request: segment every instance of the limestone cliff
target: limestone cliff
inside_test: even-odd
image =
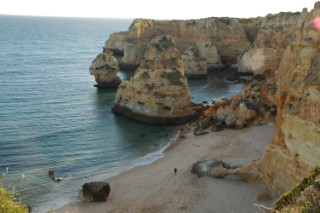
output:
[[[318,2],[310,13],[305,9],[300,13],[282,13],[275,15],[269,15],[264,19],[252,49],[245,53],[242,59],[242,67],[244,62],[252,63],[251,69],[256,74],[264,75],[265,79],[250,84],[238,95],[228,100],[217,101],[205,111],[204,115],[220,118],[226,126],[237,127],[238,120],[245,124],[249,124],[275,120],[276,128],[272,144],[267,149],[262,159],[254,162],[247,167],[249,180],[263,181],[275,189],[281,191],[286,191],[301,181],[306,174],[320,164],[320,44],[320,33],[313,25],[313,20],[320,15],[320,2]]]
[[[239,21],[244,29],[245,33],[246,33],[247,37],[251,43],[252,44],[254,43],[255,39],[256,39],[261,26],[261,24],[264,19],[264,17],[255,17],[257,18],[239,19]]]
[[[265,174],[267,179],[272,185],[281,190],[286,190],[296,184],[310,171],[320,163],[320,78],[319,74],[320,70],[320,33],[314,27],[312,23],[315,17],[320,16],[320,1],[315,4],[314,10],[307,14],[306,9],[301,16],[296,18],[299,20],[303,20],[294,31],[292,35],[292,40],[286,48],[278,69],[275,74],[276,84],[275,102],[277,106],[278,112],[276,119],[276,132],[272,144],[267,150],[262,160],[257,163],[258,170]]]
[[[120,85],[117,91],[115,105],[113,111],[147,123],[172,124],[184,123],[195,118],[196,114],[191,107],[191,99],[186,77],[183,75],[183,64],[180,59],[180,53],[175,47],[175,42],[171,36],[160,36],[152,40],[145,52],[144,57],[135,73],[135,75],[128,80],[123,81]]]
[[[113,51],[117,56],[119,62],[120,68],[131,68],[133,69],[141,63],[149,41],[157,36],[167,34],[172,36],[176,42],[177,48],[182,54],[182,59],[185,63],[185,74],[190,76],[195,75],[205,75],[208,69],[218,68],[222,65],[229,65],[237,62],[239,58],[244,52],[250,48],[251,44],[250,40],[254,40],[260,22],[250,21],[240,23],[240,19],[232,18],[217,18],[213,17],[204,19],[192,20],[154,21],[156,20],[138,19],[134,20],[127,32],[113,33],[105,43],[105,48]]]
[[[121,80],[117,75],[117,73],[119,69],[117,61],[112,52],[107,50],[104,50],[104,52],[100,54],[93,60],[91,65],[89,69],[90,70],[90,74],[95,76],[95,79],[97,83],[96,87],[116,87],[120,84]]]
[[[207,64],[206,60],[200,57],[198,51],[191,48],[188,50],[187,50],[181,54],[181,59],[184,65],[185,75],[188,76],[202,76],[207,74]]]
[[[270,14],[266,16],[263,20],[253,46],[249,51],[245,52],[240,61],[240,66],[239,68],[240,72],[252,72],[257,75],[273,75],[274,72],[278,67],[286,47],[287,47],[293,37],[295,32],[297,28],[301,28],[304,23],[306,17],[307,11],[305,10],[301,13],[281,13],[272,15]]]

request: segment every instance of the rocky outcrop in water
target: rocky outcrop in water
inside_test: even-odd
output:
[[[196,117],[196,113],[191,107],[191,99],[186,77],[184,76],[183,65],[181,61],[179,52],[175,47],[175,42],[171,36],[160,36],[151,41],[144,55],[144,59],[136,71],[134,76],[129,79],[122,82],[119,87],[117,92],[116,99],[113,111],[147,123],[172,124],[184,123]]]
[[[114,57],[112,52],[108,50],[104,50],[104,52],[100,54],[93,60],[91,65],[89,69],[90,70],[90,74],[95,76],[95,79],[97,83],[96,87],[116,87],[120,84],[121,80],[117,74],[119,67],[116,58]]]
[[[182,60],[186,63],[185,70],[185,74],[191,76],[205,75],[208,69],[220,68],[224,65],[229,65],[237,62],[239,57],[250,48],[251,42],[254,38],[259,27],[259,22],[254,19],[249,19],[240,23],[240,19],[232,18],[217,18],[213,17],[199,20],[185,20],[159,21],[143,19],[135,19],[127,32],[113,33],[105,43],[105,48],[114,52],[119,62],[120,68],[127,69],[133,69],[140,65],[149,42],[157,36],[167,34],[173,37],[176,42],[177,48],[182,54]],[[261,18],[256,19],[261,21]]]

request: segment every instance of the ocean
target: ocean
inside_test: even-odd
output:
[[[85,182],[91,181],[102,180],[139,165],[150,163],[163,156],[162,150],[175,138],[180,126],[144,124],[111,112],[115,97],[116,89],[100,90],[94,87],[94,77],[89,75],[88,69],[95,56],[102,52],[102,48],[110,33],[127,30],[133,20],[126,19],[61,18],[53,17],[0,16],[0,177],[0,186],[19,194],[18,199],[33,206],[33,212],[44,212],[48,210],[57,208],[64,204],[78,200],[77,192]],[[242,88],[242,84],[236,84],[218,78],[214,75],[210,75],[206,78],[189,80],[190,91],[194,102],[200,103],[204,101],[210,102],[225,97],[229,97],[238,92]],[[54,170],[56,174],[67,179],[57,183],[52,181],[48,176],[48,170]],[[133,74],[127,71],[119,71],[119,77],[125,78]]]

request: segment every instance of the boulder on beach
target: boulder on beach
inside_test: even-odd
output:
[[[203,176],[210,176],[216,178],[222,178],[227,175],[230,174],[230,169],[231,169],[229,165],[219,160],[213,159],[209,160],[207,160],[198,162],[193,164],[191,172],[197,175],[199,178]]]
[[[215,178],[223,178],[228,175],[235,175],[240,177],[249,182],[254,183],[264,183],[260,172],[254,169],[251,165],[247,166],[232,166],[220,160],[216,159],[210,159],[208,160],[201,161],[193,164],[191,172],[199,177],[207,176]]]
[[[110,191],[110,187],[109,183],[105,182],[89,182],[91,183],[86,183],[81,187],[83,188],[79,191],[79,195],[82,200],[92,202],[105,202],[107,199],[109,195]]]

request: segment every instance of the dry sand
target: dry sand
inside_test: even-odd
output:
[[[64,207],[54,211],[58,213],[75,212],[86,213],[127,212],[131,213],[140,212],[150,213],[155,212],[166,212],[170,213],[179,212],[216,212],[220,213],[227,212],[264,212],[263,208],[257,207],[253,203],[271,207],[273,200],[265,201],[256,201],[255,194],[261,192],[268,191],[265,187],[252,184],[245,181],[238,177],[230,176],[223,179],[216,179],[208,177],[199,178],[195,175],[191,173],[192,164],[198,161],[215,158],[220,159],[233,165],[245,165],[261,157],[265,149],[271,142],[274,131],[273,123],[261,126],[255,126],[250,128],[239,130],[224,130],[220,132],[211,132],[205,135],[198,136],[194,136],[191,130],[185,132],[182,139],[179,140],[166,151],[165,156],[151,164],[138,167],[122,173],[107,180],[110,183],[111,189],[107,202],[101,203],[93,203],[81,201]],[[174,173],[174,167],[178,170],[176,176]]]

